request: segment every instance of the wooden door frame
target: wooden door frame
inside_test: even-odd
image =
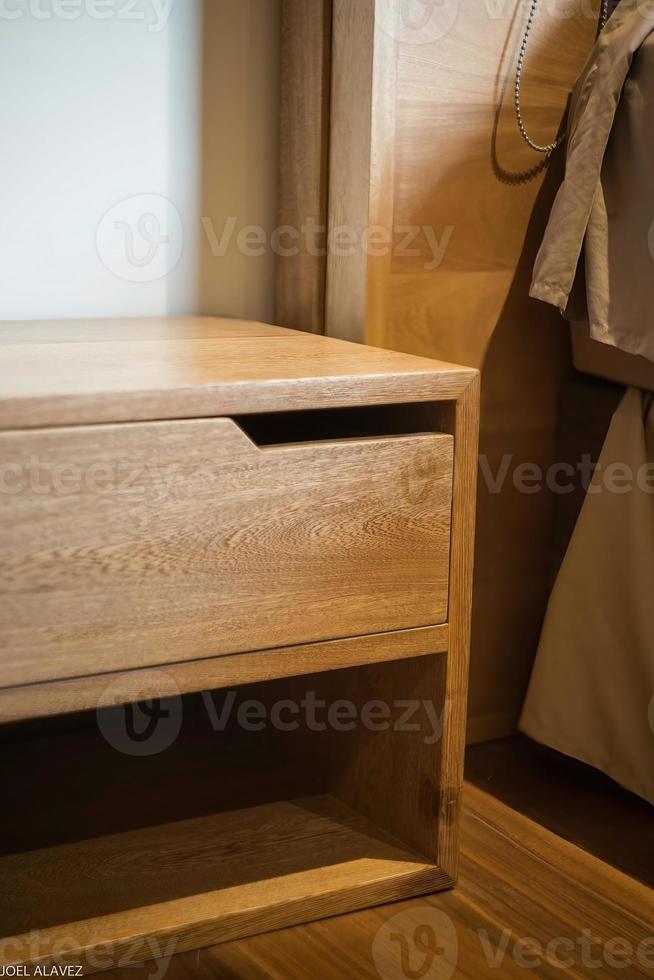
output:
[[[400,8],[394,0],[282,0],[282,63],[280,181],[279,224],[299,234],[298,251],[292,256],[278,256],[277,323],[364,344],[375,333],[374,323],[384,317],[392,248],[397,43],[393,29]],[[305,233],[306,221],[314,221],[322,230],[319,256]]]

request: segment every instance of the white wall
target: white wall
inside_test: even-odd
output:
[[[206,10],[201,0],[0,0],[0,319],[153,315],[202,311],[272,319],[274,260],[267,251],[262,260],[241,255],[234,240],[224,256],[216,255],[206,228],[220,229],[223,214],[236,214],[239,223],[257,222],[269,231],[275,222],[279,0],[206,0]]]

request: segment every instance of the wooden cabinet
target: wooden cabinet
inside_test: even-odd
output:
[[[176,320],[3,325],[0,340],[0,776],[15,789],[0,818],[0,929],[3,963],[80,963],[88,973],[113,965],[134,945],[143,959],[155,954],[153,936],[178,951],[447,886],[455,879],[457,802],[461,782],[469,631],[478,400],[478,375],[469,369],[258,324],[191,318]],[[202,704],[193,694],[229,691],[241,702],[259,705],[255,728],[239,714],[201,746],[185,735],[184,724]],[[135,719],[141,711],[149,722],[179,720],[170,743],[150,751]],[[311,722],[304,709],[311,697],[323,706],[325,719]],[[31,805],[39,779],[48,790],[48,807]]]

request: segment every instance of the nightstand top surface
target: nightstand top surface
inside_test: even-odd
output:
[[[256,322],[205,317],[170,317],[146,319],[0,322],[0,430],[41,427],[199,417],[451,399],[457,398],[478,373],[473,369],[406,354],[373,348]]]

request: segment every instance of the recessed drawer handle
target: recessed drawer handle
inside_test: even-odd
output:
[[[327,453],[340,447],[369,446],[376,443],[381,446],[392,444],[398,447],[409,447],[424,448],[431,443],[435,446],[453,443],[453,437],[445,434],[424,432],[406,435],[355,435],[339,437],[299,439],[295,441],[266,442],[262,445],[258,444],[237,422],[231,419],[225,420],[233,429],[234,444],[240,442],[243,450],[267,454],[300,452],[312,449],[318,452],[322,449]]]
[[[404,438],[441,438],[441,434],[432,430],[423,417],[412,414],[410,406],[392,405],[378,408],[360,407],[328,411],[312,410],[260,415],[241,416],[220,420],[226,425],[233,425],[246,440],[249,447],[261,450],[288,448],[315,445],[336,445],[357,442],[366,444],[391,440],[399,443]]]

